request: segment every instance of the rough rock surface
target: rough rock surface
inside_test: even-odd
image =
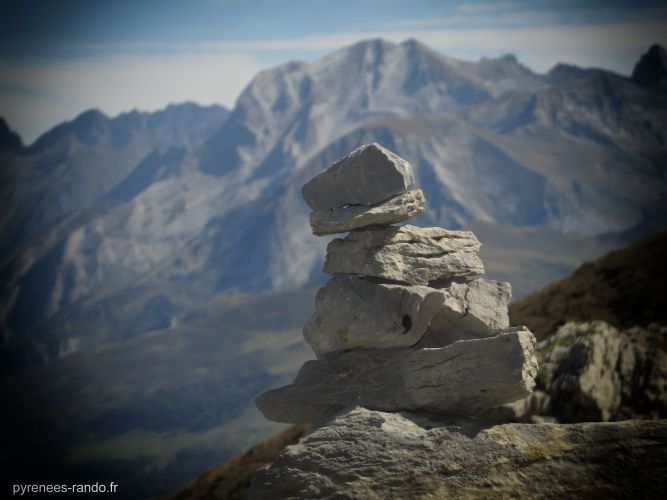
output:
[[[399,227],[393,226],[362,229],[351,233],[343,239],[335,239],[328,244],[324,272],[329,275],[350,274],[361,274],[396,282],[421,285],[448,278],[462,278],[471,279],[484,273],[484,268],[478,254],[480,243],[471,231],[451,231],[436,227],[422,228],[410,225]]]
[[[543,423],[546,422],[557,423],[558,421],[552,414],[551,396],[543,390],[536,389],[526,398],[491,409],[483,413],[480,418],[486,421],[498,423],[515,422]]]
[[[368,349],[344,352],[334,357],[307,362],[301,368],[293,384],[263,393],[255,402],[267,419],[284,422],[307,422],[316,423],[346,408],[361,405],[385,411],[422,411],[448,415],[469,416],[490,408],[526,397],[533,389],[537,366],[534,350],[534,336],[525,328],[516,328],[491,338],[458,341],[446,347],[425,349]]]
[[[622,332],[601,320],[588,323],[569,323],[560,328],[557,334],[540,345],[544,356],[544,370],[555,416],[562,421],[616,420],[641,416],[654,418],[667,416],[667,354],[661,347],[667,332],[664,328],[647,329],[633,328]]]
[[[316,297],[314,315],[304,327],[304,337],[318,356],[338,351],[356,348],[408,347],[420,340],[434,317],[446,300],[446,292],[423,286],[407,286],[377,283],[355,276],[337,276],[318,291]]]
[[[472,498],[661,498],[667,490],[667,421],[630,421],[619,423],[592,423],[561,425],[545,424],[507,424],[486,428],[471,422],[455,425],[450,422],[430,420],[413,414],[394,414],[356,408],[339,415],[295,445],[286,448],[275,461],[261,469],[255,475],[249,493],[251,499],[300,498],[343,499]]]
[[[667,354],[665,350],[667,328],[653,325],[646,329],[637,327],[620,330],[601,320],[582,323],[571,322],[563,325],[553,337],[538,343],[537,353],[540,369],[536,380],[538,389],[524,400],[504,405],[485,413],[485,417],[498,422],[531,422],[548,420],[566,422],[591,421],[615,421],[633,418],[650,419],[667,418]]]
[[[374,206],[353,205],[338,209],[323,211],[319,210],[310,213],[310,223],[314,234],[319,236],[345,232],[373,225],[388,225],[408,220],[423,213],[425,200],[422,189],[415,189],[391,198]]]
[[[442,347],[450,344],[458,340],[491,336],[509,327],[507,308],[511,295],[511,287],[509,283],[483,279],[476,279],[468,283],[453,283],[441,290],[445,293],[445,299],[440,309],[434,317],[426,333],[422,338],[417,347]]]
[[[304,185],[302,189],[303,198],[311,209],[323,211],[340,208],[351,205],[374,205],[406,191],[415,183],[413,168],[408,162],[374,142],[356,149],[340,160],[334,163],[323,172]]]

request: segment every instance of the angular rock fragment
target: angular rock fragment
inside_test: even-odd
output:
[[[334,278],[324,287],[318,291],[315,303],[316,310],[314,315],[304,328],[304,337],[318,356],[338,351],[356,348],[409,347],[419,341],[429,325],[433,317],[441,308],[446,296],[444,292],[429,287],[374,283],[365,279],[353,276],[340,276]]]
[[[425,200],[421,189],[415,189],[394,197],[373,206],[353,205],[338,209],[323,211],[315,211],[310,214],[310,223],[314,234],[319,236],[350,231],[373,225],[387,225],[407,220],[423,213]]]
[[[352,274],[371,276],[394,282],[421,285],[425,285],[436,280],[462,278],[471,279],[484,273],[483,263],[478,254],[480,243],[471,231],[451,231],[436,227],[422,228],[410,225],[400,227],[393,226],[363,229],[350,233],[345,239],[335,239],[328,244],[324,272],[329,275]]]
[[[509,326],[508,305],[511,295],[511,287],[509,283],[479,278],[467,283],[453,283],[441,290],[445,293],[445,298],[440,309],[434,316],[426,333],[416,347],[443,347],[459,340],[486,337],[494,335]]]
[[[269,391],[257,398],[256,404],[267,419],[282,422],[317,422],[346,408],[358,405],[385,411],[422,411],[451,416],[465,416],[525,397],[531,392],[537,370],[534,335],[523,326],[489,338],[459,341],[442,348],[418,349],[410,348],[372,349],[343,352],[336,357],[307,362],[300,370],[293,384]]]
[[[326,211],[352,205],[374,205],[407,191],[415,182],[412,167],[408,162],[374,142],[356,149],[340,160],[334,163],[323,172],[304,185],[302,189],[302,195],[307,204],[315,211]]]
[[[654,346],[663,345],[667,329],[654,324],[646,329],[636,327],[621,331],[602,320],[583,323],[569,322],[562,326],[555,335],[539,343],[545,359],[543,366],[553,404],[553,414],[561,421],[605,421],[632,418],[663,418],[667,412],[667,352]]]

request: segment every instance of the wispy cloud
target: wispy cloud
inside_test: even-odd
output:
[[[161,109],[170,103],[192,100],[205,104],[218,103],[232,106],[241,89],[264,65],[251,55],[226,53],[211,54],[150,55],[112,56],[94,60],[85,59],[63,63],[11,63],[0,61],[0,116],[7,118],[11,126],[20,132],[26,142],[30,142],[49,127],[62,121],[73,118],[74,114],[89,108],[98,108],[111,116],[134,108],[145,110]]]
[[[235,52],[239,53],[296,51],[306,53],[334,50],[363,39],[380,38],[395,42],[399,42],[409,38],[415,38],[454,57],[469,57],[474,54],[487,55],[510,52],[521,54],[526,62],[538,71],[542,71],[561,61],[585,66],[598,65],[627,74],[631,69],[624,60],[616,59],[620,52],[638,55],[654,43],[667,43],[667,19],[647,23],[633,22],[620,22],[596,25],[550,26],[512,28],[424,29],[384,30],[339,33],[311,36],[235,41],[192,43],[171,43],[153,42],[87,46],[81,50],[99,51],[99,50],[136,52],[149,51],[208,53],[220,53]],[[600,59],[601,51],[609,55]]]
[[[511,52],[517,55],[522,62],[537,71],[545,71],[558,62],[566,62],[586,67],[601,67],[628,74],[637,58],[653,43],[667,44],[667,10],[662,8],[647,9],[623,16],[614,8],[591,11],[580,9],[565,23],[538,9],[514,9],[514,2],[496,3],[480,2],[459,10],[452,16],[379,22],[371,29],[303,36],[262,38],[248,40],[179,42],[159,41],[111,43],[85,43],[60,47],[60,52],[69,55],[69,59],[58,58],[46,62],[0,61],[0,113],[29,140],[50,126],[90,107],[98,107],[111,114],[132,109],[158,109],[171,102],[194,100],[201,103],[219,102],[231,106],[243,87],[257,71],[273,64],[295,58],[311,59],[363,39],[380,38],[395,42],[415,38],[451,57],[473,59]]]
[[[510,9],[523,8],[527,7],[525,3],[515,2],[468,2],[459,5],[455,8],[459,12],[469,14],[477,14],[483,12],[496,11],[494,12]]]

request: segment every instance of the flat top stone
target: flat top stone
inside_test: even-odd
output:
[[[415,182],[412,166],[407,161],[376,143],[372,143],[358,148],[334,163],[302,187],[302,194],[305,201],[313,210],[331,210],[353,205],[374,205],[408,190]]]
[[[410,225],[400,227],[392,226],[366,228],[351,232],[345,239],[334,239],[329,243],[323,272],[330,275],[349,274],[365,275],[401,283],[424,285],[441,279],[461,277],[474,277],[483,274],[484,268],[478,254],[480,243],[471,231],[451,231],[436,227],[423,228]]]

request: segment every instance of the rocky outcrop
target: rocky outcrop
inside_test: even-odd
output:
[[[667,354],[662,348],[667,332],[666,328],[633,328],[621,331],[602,321],[586,323],[569,323],[560,328],[556,335],[542,343],[540,348],[544,358],[542,382],[550,395],[554,414],[559,420],[567,422],[594,420],[606,421],[640,417],[647,418],[667,418]]]
[[[655,325],[646,329],[637,327],[620,330],[601,320],[582,323],[571,322],[562,326],[555,335],[539,343],[537,353],[540,365],[540,371],[537,379],[538,389],[524,400],[514,402],[488,412],[485,416],[501,421],[521,421],[532,422],[545,420],[567,422],[596,421],[616,421],[634,418],[650,419],[667,418],[667,357],[664,340],[667,336],[667,328]]]
[[[297,498],[319,499],[486,498],[661,498],[667,489],[667,421],[630,421],[618,423],[592,423],[561,425],[545,424],[508,424],[488,427],[475,421],[449,422],[408,413],[396,414],[357,408],[340,414],[296,444],[285,449],[273,462],[256,473],[248,496],[253,499]]]

